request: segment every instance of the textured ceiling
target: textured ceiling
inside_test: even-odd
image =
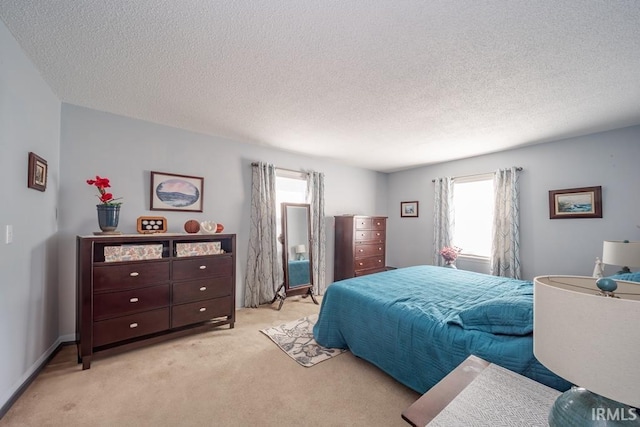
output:
[[[233,0],[58,0],[1,0],[0,16],[57,96],[65,102],[199,132],[337,160],[373,170],[392,171],[640,123],[640,0],[553,0],[449,1],[401,0]]]

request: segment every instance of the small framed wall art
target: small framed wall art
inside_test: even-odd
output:
[[[150,210],[201,212],[203,211],[203,187],[204,179],[199,177],[151,171],[150,176]]]
[[[406,202],[401,202],[401,217],[418,217],[418,201],[408,201]]]
[[[28,161],[28,187],[44,192],[46,190],[48,169],[47,162],[42,158],[32,152],[29,152]]]
[[[596,186],[592,187],[586,187],[567,189],[549,191],[549,201],[550,219],[577,218],[602,218],[602,191],[601,186]]]

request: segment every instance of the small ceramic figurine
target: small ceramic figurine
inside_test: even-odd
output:
[[[601,261],[597,256],[596,258],[595,265],[593,273],[593,277],[600,278],[602,278],[604,274],[603,265]]]

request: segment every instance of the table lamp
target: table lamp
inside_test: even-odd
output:
[[[304,255],[306,252],[306,248],[304,244],[300,244],[295,246],[295,252],[297,255],[297,260],[304,260]]]
[[[640,242],[631,242],[627,240],[623,241],[604,241],[603,246],[603,255],[602,262],[605,264],[614,265],[624,267],[617,274],[629,273],[630,271],[629,267],[640,267]]]
[[[640,283],[600,278],[573,276],[539,276],[534,279],[534,318],[533,349],[535,357],[552,372],[576,385],[558,397],[550,411],[548,419],[550,426],[634,426],[640,426],[640,360]]]

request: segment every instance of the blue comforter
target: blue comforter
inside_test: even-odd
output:
[[[459,270],[432,266],[415,266],[334,282],[325,292],[318,320],[313,329],[314,337],[321,346],[337,348],[349,348],[353,354],[374,364],[402,383],[420,393],[425,392],[472,354],[562,391],[569,388],[570,384],[552,373],[537,361],[533,354],[532,323],[532,282],[499,277]]]

